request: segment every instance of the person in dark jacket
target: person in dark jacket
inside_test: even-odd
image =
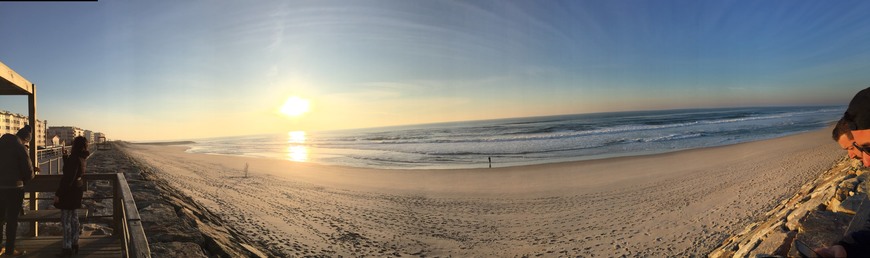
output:
[[[61,219],[63,230],[63,234],[62,251],[60,255],[68,257],[78,253],[78,244],[80,229],[79,219],[75,210],[81,208],[84,189],[84,184],[82,178],[85,172],[87,158],[89,155],[87,140],[83,137],[79,136],[74,138],[71,149],[71,153],[67,154],[64,149],[63,162],[63,175],[59,186],[55,194],[55,207],[61,209]]]
[[[858,92],[853,98],[848,107],[844,115],[834,128],[832,135],[834,140],[838,142],[842,149],[847,151],[850,158],[860,160],[865,167],[870,167],[870,87]],[[823,257],[870,257],[870,218],[855,218],[865,221],[865,227],[852,233],[832,246],[814,249],[814,251]]]
[[[29,142],[31,138],[31,131],[30,126],[26,126],[18,131],[16,135],[8,134],[4,134],[0,139],[0,231],[5,223],[6,237],[6,244],[1,252],[5,255],[21,255],[25,253],[23,250],[16,250],[15,246],[16,240],[16,234],[18,223],[18,217],[22,208],[24,193],[23,187],[27,183],[34,177],[34,170],[28,153],[25,147],[25,143]],[[0,234],[0,242],[4,235]]]

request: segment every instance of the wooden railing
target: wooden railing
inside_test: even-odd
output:
[[[118,237],[122,246],[123,257],[134,257],[138,258],[151,257],[148,243],[134,199],[124,174],[118,173],[116,174],[87,174],[82,178],[86,183],[90,181],[110,181],[112,186],[111,197],[99,198],[90,198],[93,199],[101,199],[112,198],[113,202],[111,215],[115,232],[114,236]],[[25,186],[25,192],[31,193],[24,199],[29,202],[30,209],[24,212],[39,213],[37,200],[49,201],[53,198],[37,198],[39,192],[54,192],[57,188],[60,182],[62,175],[37,175],[34,179]],[[38,236],[38,228],[35,224],[39,222],[34,220],[34,225],[32,233],[34,237]]]

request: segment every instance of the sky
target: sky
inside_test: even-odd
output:
[[[845,105],[857,90],[870,86],[870,8],[870,1],[503,1],[233,1],[211,0],[167,1],[105,1],[93,2],[0,2],[0,60],[37,86],[37,116],[53,126],[69,125],[106,133],[108,138],[133,141],[186,139],[288,132],[330,130],[483,119],[638,110],[749,106],[818,105]],[[299,116],[286,116],[279,111],[286,100],[292,96],[310,101],[309,111]],[[27,114],[25,96],[0,97],[0,109]]]

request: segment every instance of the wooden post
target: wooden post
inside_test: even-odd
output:
[[[32,128],[29,153],[34,167],[38,167],[38,162],[37,151],[38,147],[36,143],[37,141],[37,130],[38,130],[36,114],[36,88],[33,83],[31,92],[28,96],[29,114],[29,123]]]
[[[31,84],[31,91],[28,96],[29,114],[29,123],[31,127],[31,136],[29,152],[34,169],[38,169],[39,167],[37,152],[38,147],[36,143],[37,141],[38,129],[36,113],[36,95],[35,84]],[[29,204],[30,204],[31,210],[38,210],[37,202],[38,194],[35,192],[31,192]],[[38,222],[32,222],[32,236],[38,236]],[[34,172],[35,174],[39,173]]]
[[[124,217],[122,204],[123,205],[120,186],[120,182],[117,179],[113,180],[113,217],[115,230],[121,231],[125,229],[123,229],[123,221]],[[118,235],[121,236],[123,240],[123,234]]]

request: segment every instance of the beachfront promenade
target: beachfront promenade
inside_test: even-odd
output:
[[[93,221],[106,223],[109,227],[99,229],[98,234],[93,234],[97,229],[83,234],[80,245],[79,255],[98,257],[150,257],[150,250],[132,192],[127,183],[125,175],[111,170],[101,174],[92,172],[100,170],[89,165],[89,169],[84,178],[90,188],[85,197],[87,210],[82,210],[81,218],[85,224]],[[32,137],[29,143],[29,156],[34,167],[43,167],[40,158],[46,158],[47,170],[37,175],[25,188],[27,195],[25,202],[27,207],[23,213],[20,222],[29,223],[31,227],[18,227],[29,236],[20,238],[16,244],[21,249],[29,252],[28,257],[53,257],[62,250],[60,245],[59,214],[57,209],[50,208],[53,192],[57,189],[60,179],[60,163],[56,161],[60,156],[58,151],[49,149],[42,153],[38,152],[36,137]],[[29,125],[37,125],[36,85],[31,82],[4,64],[0,61],[0,95],[27,96]],[[96,211],[99,203],[109,202],[106,211],[90,213]],[[110,228],[112,233],[105,232]]]
[[[105,170],[89,165],[87,174],[83,178],[88,188],[84,199],[85,207],[78,211],[84,230],[79,242],[80,248],[79,255],[90,257],[150,257],[150,250],[133,196],[124,174]],[[25,200],[26,207],[19,221],[28,225],[24,227],[25,235],[18,238],[17,247],[28,252],[28,257],[53,257],[61,250],[61,239],[59,220],[59,210],[51,207],[52,196],[61,179],[60,170],[61,164],[59,152],[50,149],[40,150],[40,156],[44,158],[40,165],[43,170],[25,188],[26,195]],[[89,173],[92,171],[100,171],[109,173]],[[50,154],[45,155],[43,151]]]

